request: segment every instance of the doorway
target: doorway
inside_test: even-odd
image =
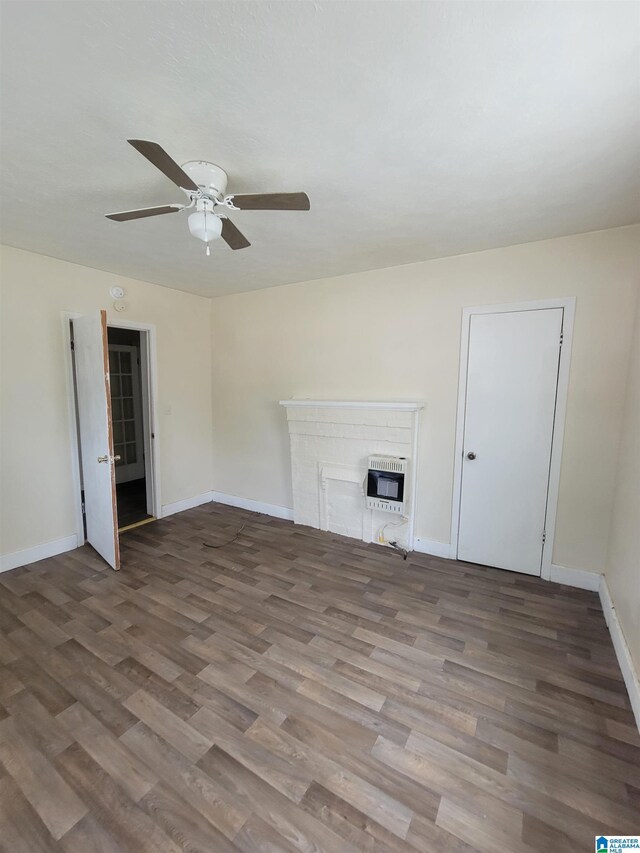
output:
[[[100,311],[93,315],[64,315],[69,344],[69,400],[74,419],[72,434],[74,474],[77,484],[78,541],[89,541],[111,566],[119,568],[118,534],[159,517],[158,473],[155,452],[155,327],[116,321],[107,325],[106,311]]]
[[[107,332],[109,363],[111,407],[114,451],[118,526],[120,532],[145,521],[153,519],[153,508],[150,503],[150,491],[147,485],[146,445],[145,436],[148,430],[148,419],[144,418],[145,407],[141,361],[141,334],[139,330],[108,326]]]
[[[574,299],[562,299],[503,306],[488,306],[465,310],[463,318],[452,539],[452,555],[463,561],[549,578],[550,574],[565,410]]]

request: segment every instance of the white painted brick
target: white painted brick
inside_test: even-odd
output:
[[[386,440],[397,440],[389,437],[396,436],[399,441],[411,442],[413,431],[410,427],[382,424],[341,423],[300,421],[290,421],[289,426],[290,435],[308,436],[312,437],[316,436],[329,437],[359,437],[364,439],[379,436],[384,436]]]
[[[402,411],[386,409],[355,409],[330,407],[326,408],[307,407],[301,408],[287,408],[287,417],[289,422],[310,423],[329,423],[338,424],[342,423],[370,425],[392,426],[412,428],[414,412],[409,411]]]
[[[305,407],[287,409],[291,454],[295,522],[369,541],[376,537],[383,524],[396,522],[392,515],[378,511],[372,512],[366,508],[362,487],[369,455],[382,453],[412,458],[414,413],[402,410]],[[389,528],[400,543],[406,540],[408,526]],[[412,496],[407,494],[409,505]]]
[[[296,449],[306,447],[310,453],[314,447],[321,446],[323,440],[335,441],[336,439],[345,440],[352,439],[364,442],[389,442],[402,445],[411,446],[413,436],[412,432],[401,428],[391,428],[356,425],[341,425],[335,432],[311,433],[311,432],[303,434],[295,433]]]

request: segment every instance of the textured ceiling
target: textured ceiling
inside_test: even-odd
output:
[[[640,221],[640,84],[638,46],[640,6],[636,3],[348,2],[190,2],[2,2],[2,170],[3,242],[77,263],[202,294],[215,295],[405,263]],[[207,259],[203,245],[189,235],[184,213],[118,224],[102,218],[105,212],[185,200],[183,194],[125,142],[127,136],[158,141],[179,162],[207,158],[229,171],[229,192],[308,191],[312,212],[242,212],[231,216],[254,245],[236,253],[218,241]]]

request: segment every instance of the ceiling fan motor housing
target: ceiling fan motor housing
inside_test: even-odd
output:
[[[227,175],[225,171],[215,164],[205,161],[190,161],[182,165],[182,170],[195,182],[205,195],[224,195],[227,185]],[[186,194],[191,196],[191,190],[185,190]]]

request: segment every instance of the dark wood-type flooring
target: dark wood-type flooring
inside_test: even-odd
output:
[[[150,517],[147,511],[146,482],[145,478],[121,483],[116,485],[118,526],[121,528],[141,521]]]
[[[592,851],[594,835],[640,833],[640,741],[597,596],[525,576],[414,554],[405,563],[396,552],[212,503],[129,532],[122,537],[123,570],[114,574],[89,547],[0,575],[0,847],[7,851],[132,851],[378,851]],[[248,518],[237,540],[217,550],[204,546],[228,541]]]

